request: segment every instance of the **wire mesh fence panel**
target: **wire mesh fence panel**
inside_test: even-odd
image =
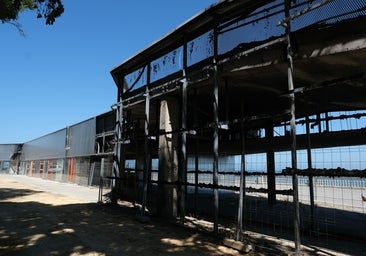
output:
[[[88,165],[84,164],[80,164],[83,166],[83,175],[84,182],[86,181],[88,185],[95,186],[100,186],[100,185],[102,181],[103,187],[109,188],[111,185],[111,179],[107,177],[112,177],[112,167],[113,163],[110,161],[104,161],[103,166],[103,170],[102,167],[101,161],[94,161]]]
[[[75,183],[86,186],[90,185],[89,184],[90,170],[90,166],[89,162],[79,161],[77,159],[76,164],[76,168]]]
[[[365,201],[363,200],[363,196],[366,190],[366,179],[358,177],[315,177],[314,195],[315,203],[320,206],[327,206],[348,211],[365,213]]]

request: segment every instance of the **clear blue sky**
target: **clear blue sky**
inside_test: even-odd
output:
[[[100,1],[80,0],[63,0],[66,12],[51,26],[45,25],[44,19],[37,19],[35,12],[23,12],[20,16],[18,21],[22,26],[26,36],[22,36],[14,26],[0,23],[0,35],[1,39],[0,54],[0,84],[1,92],[0,109],[1,113],[0,138],[0,144],[26,142],[108,111],[116,99],[116,87],[110,74],[110,70],[152,43],[169,33],[190,18],[216,2],[216,0],[159,0],[155,1],[117,0]]]

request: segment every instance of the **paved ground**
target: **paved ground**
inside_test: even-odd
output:
[[[12,180],[32,187],[36,189],[51,193],[65,196],[79,200],[86,203],[94,203],[98,202],[98,191],[99,191],[97,187],[91,187],[81,186],[76,184],[59,182],[32,177],[27,176],[23,175],[1,175],[0,173],[0,178],[4,178]]]
[[[202,233],[153,219],[145,224],[135,220],[136,210],[127,204],[114,207],[98,204],[98,189],[79,186],[74,184],[62,183],[18,175],[0,175],[0,255],[127,255],[224,255],[242,255],[242,253],[222,245],[222,241]],[[259,233],[250,232],[255,250],[245,255],[290,255],[293,251],[293,242]],[[317,243],[308,242],[302,249],[304,255],[366,255],[364,248],[364,243],[357,243],[346,241],[327,241],[327,245],[333,244],[333,250],[322,247]]]

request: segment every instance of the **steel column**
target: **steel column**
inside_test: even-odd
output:
[[[273,206],[276,202],[276,187],[275,166],[275,155],[273,150],[271,149],[266,152],[267,160],[267,166],[268,192],[268,204]],[[273,138],[273,125],[271,122],[266,128],[265,132],[266,138],[270,139]]]
[[[243,218],[245,221],[245,208],[244,210],[245,204],[245,198],[246,194],[245,187],[246,189],[245,170],[245,138],[244,127],[243,108],[243,104],[242,102],[241,119],[241,125],[240,134],[242,146],[241,154],[241,158],[240,179],[240,184],[239,195],[238,210],[237,227],[236,236],[236,240],[240,240],[241,239],[241,235],[245,229],[244,225],[243,224]]]
[[[182,97],[181,102],[182,100],[181,113],[181,128],[183,132],[181,134],[181,153],[179,173],[180,191],[180,219],[181,223],[184,223],[185,217],[185,208],[186,194],[187,172],[187,155],[186,151],[187,131],[187,92],[187,88],[188,84],[186,71],[187,63],[187,44],[185,39],[183,46],[183,69],[182,92]]]
[[[119,189],[119,182],[118,178],[120,177],[120,169],[121,165],[120,161],[121,157],[121,149],[122,133],[123,111],[123,107],[121,93],[120,89],[118,89],[118,100],[115,106],[116,116],[116,120],[114,136],[115,143],[114,146],[114,152],[113,171],[112,175],[118,179],[112,180],[111,181],[111,190],[112,188],[111,195],[111,203],[116,205],[117,201],[117,196]]]
[[[144,132],[144,164],[143,185],[143,193],[142,208],[141,215],[144,216],[145,214],[146,207],[147,201],[147,193],[149,170],[150,165],[149,148],[148,140],[149,132],[149,123],[150,97],[149,92],[147,87],[146,86],[145,105],[145,111]]]
[[[198,188],[198,179],[199,165],[199,161],[198,150],[199,142],[198,135],[195,139],[195,180],[194,178],[195,186],[194,207],[194,211],[196,218],[197,216],[197,206]],[[197,111],[194,111],[193,116],[193,123],[194,127],[196,127],[198,126],[198,122]],[[197,109],[197,90],[195,90],[194,107],[194,109]]]
[[[295,251],[295,255],[299,255],[301,242],[300,241],[300,221],[299,204],[298,187],[297,164],[297,159],[296,130],[296,126],[295,103],[295,99],[293,77],[293,68],[292,49],[290,36],[291,32],[291,19],[288,19],[284,24],[286,32],[287,43],[287,47],[288,77],[288,89],[290,93],[289,96],[290,109],[291,117],[290,122],[291,144],[291,157],[292,167],[293,175],[292,173],[293,192],[294,214],[294,221]],[[290,17],[291,0],[285,0],[285,17],[286,19]]]
[[[184,78],[182,86],[182,113],[181,119],[182,117],[181,123],[182,127],[180,128],[184,131],[181,134],[181,148],[180,171],[179,175],[180,189],[180,220],[183,224],[185,217],[185,207],[186,193],[187,171],[187,163],[186,144],[186,140],[187,134],[186,130],[187,126],[187,85],[187,80],[188,79]]]
[[[213,45],[214,43],[214,56],[213,60],[214,74],[214,80],[213,97],[214,95],[213,106],[214,127],[213,138],[213,152],[214,156],[213,163],[213,182],[214,190],[213,188],[214,196],[214,232],[218,235],[218,227],[219,205],[218,177],[219,157],[219,118],[218,114],[219,102],[219,91],[218,70],[217,63],[218,45],[217,47],[218,42],[217,19],[215,19],[214,36]]]
[[[306,131],[308,144],[307,149],[307,157],[309,174],[308,179],[309,177],[309,185],[310,199],[311,213],[310,211],[311,223],[311,230],[314,230],[314,185],[312,171],[312,163],[311,146],[310,129],[309,122],[309,118],[310,117],[306,116]]]

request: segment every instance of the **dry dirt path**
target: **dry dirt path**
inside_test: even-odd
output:
[[[292,255],[293,249],[293,242],[263,235],[258,233],[252,234],[255,239],[254,251],[244,254],[223,245],[221,241],[203,233],[154,219],[144,224],[135,220],[136,210],[128,205],[112,206],[98,204],[98,189],[79,186],[74,184],[62,183],[24,176],[0,174],[0,256],[22,256],[75,255],[135,256],[157,256],[161,255],[184,256],[245,255],[249,256],[258,255]],[[313,246],[303,246],[303,255],[366,255],[365,250],[355,250],[357,253],[343,254]],[[340,247],[359,247],[359,244],[336,244]]]
[[[89,188],[78,188],[73,185],[59,184],[61,186],[59,193],[52,193],[47,190],[47,186],[56,186],[51,183],[39,190],[39,185],[33,186],[22,184],[21,180],[15,180],[5,175],[0,175],[0,255],[8,256],[15,255],[107,255],[186,255],[240,255],[238,251],[223,246],[213,239],[192,231],[170,225],[158,225],[152,222],[142,223],[134,220],[134,210],[127,207],[117,209],[99,205],[93,201],[93,197],[83,197],[82,193],[89,194],[84,190]],[[78,189],[83,191],[80,195],[71,193],[72,189]],[[97,200],[97,191],[90,191],[91,196],[94,192]],[[63,192],[71,194],[66,196]]]

